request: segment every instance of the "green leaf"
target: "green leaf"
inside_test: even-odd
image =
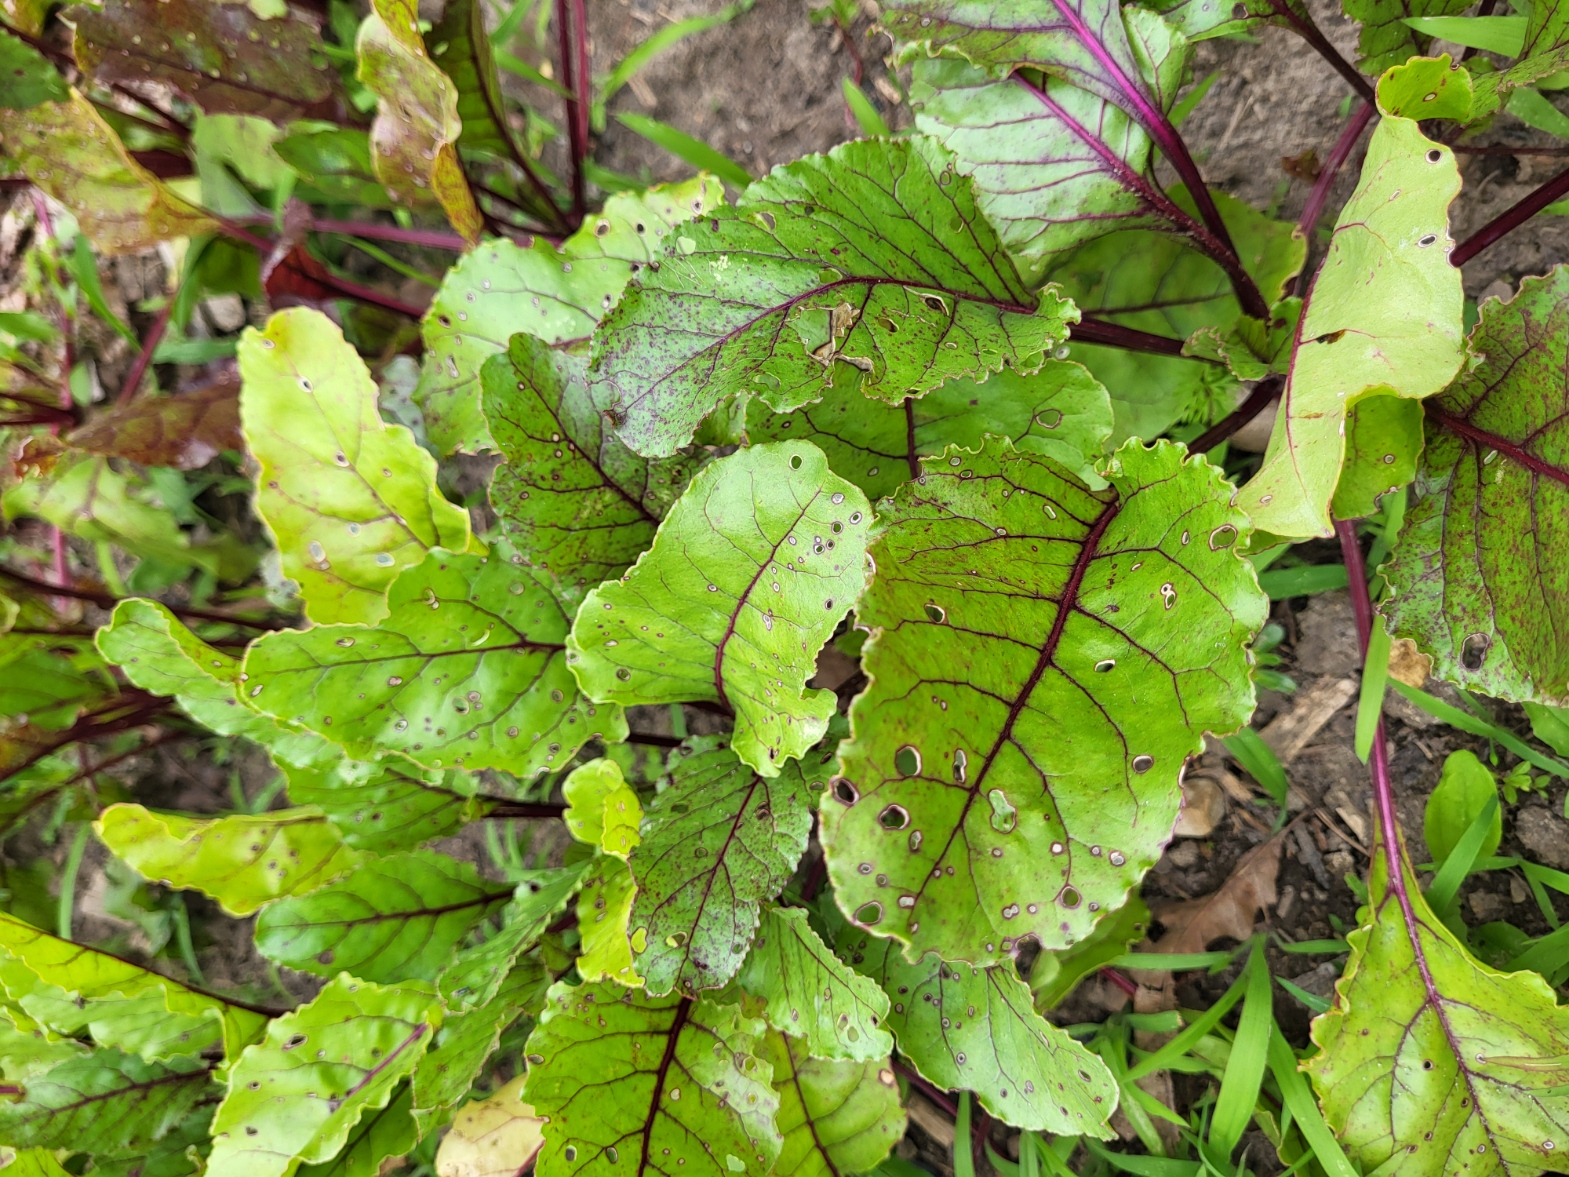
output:
[[[1408,22],[1409,18],[1449,17],[1463,13],[1470,5],[1457,0],[1343,0],[1344,15],[1361,23],[1358,47],[1361,56],[1358,65],[1364,73],[1379,74],[1392,67],[1402,65],[1413,55],[1425,51],[1427,38],[1416,34]]]
[[[489,497],[505,532],[522,553],[574,602],[598,582],[620,576],[651,543],[659,522],[684,489],[700,459],[684,457],[650,461],[633,454],[614,434],[584,381],[587,360],[527,335],[514,335],[507,354],[486,360],[482,374],[484,412],[495,445],[506,460],[493,477]]]
[[[842,374],[822,400],[789,413],[774,413],[758,400],[749,403],[747,427],[751,442],[806,440],[825,451],[832,471],[858,486],[872,502],[892,493],[918,469],[919,458],[940,454],[950,443],[977,450],[988,434],[1009,437],[1018,449],[1048,455],[1084,479],[1095,479],[1094,466],[1112,429],[1112,410],[1106,389],[1080,364],[1049,360],[1030,377],[1006,369],[981,383],[960,379],[897,406],[865,397]]]
[[[971,181],[954,175],[954,158],[936,142],[918,138],[856,141],[780,168],[751,186],[734,209],[720,209],[681,232],[657,270],[650,267],[595,334],[591,386],[631,448],[648,456],[671,455],[691,438],[702,419],[727,397],[748,392],[778,411],[791,409],[825,395],[841,362],[860,371],[862,392],[893,402],[937,388],[949,379],[980,377],[1008,365],[1029,374],[1064,337],[1075,311],[1053,291],[1031,293],[980,213]]]
[[[287,772],[289,798],[298,805],[317,808],[336,826],[345,844],[357,849],[379,851],[410,849],[422,843],[455,833],[465,825],[484,817],[495,801],[471,795],[478,782],[467,773],[423,771],[395,754],[373,763],[342,761],[329,768],[292,768]]]
[[[1424,839],[1433,862],[1443,865],[1490,798],[1497,802],[1498,790],[1495,775],[1469,750],[1458,750],[1447,755],[1439,782],[1427,798],[1423,827]],[[1496,852],[1502,836],[1502,812],[1495,812],[1491,830],[1482,843],[1476,858],[1488,858]]]
[[[306,893],[362,866],[369,857],[345,845],[341,835],[319,809],[278,810],[258,815],[238,814],[206,819],[171,813],[156,813],[138,804],[120,803],[107,807],[94,825],[99,837],[110,850],[145,877],[178,889],[196,889],[216,900],[230,915],[243,916],[280,897]]]
[[[69,98],[69,89],[57,70],[42,54],[19,38],[0,31],[0,108],[21,111],[46,103],[61,103]]]
[[[873,983],[844,965],[811,929],[803,909],[774,907],[764,910],[753,945],[736,977],[736,985],[764,1003],[762,1014],[773,1028],[800,1041],[803,1054],[816,1058],[868,1061],[888,1058],[893,1042],[884,1026],[890,1006],[888,997]]]
[[[214,1091],[207,1067],[194,1059],[180,1059],[168,1064],[152,1063],[107,1047],[66,1061],[28,1082],[21,1097],[0,1102],[0,1137],[10,1146],[108,1155],[137,1153],[146,1150],[183,1120],[199,1103],[210,1099]]]
[[[462,129],[457,145],[462,152],[479,151],[510,160],[517,151],[507,120],[506,107],[485,26],[485,6],[475,0],[453,0],[442,12],[442,18],[423,38],[432,60],[446,75],[456,93],[456,109]],[[549,215],[550,210],[530,191],[529,206],[534,215]]]
[[[563,816],[569,832],[577,839],[624,860],[640,840],[639,829],[642,818],[642,808],[637,796],[625,782],[620,766],[614,760],[596,759],[574,769],[563,784],[562,793],[569,806]]]
[[[1419,16],[1406,18],[1402,23],[1424,35],[1455,43],[1462,46],[1482,49],[1512,59],[1522,55],[1529,19],[1526,15],[1506,15],[1460,16]],[[1543,7],[1549,12],[1556,5],[1548,4]],[[1409,60],[1404,67],[1397,67],[1396,71],[1412,66]]]
[[[666,239],[678,224],[718,206],[723,198],[721,186],[711,177],[700,176],[689,181],[611,196],[601,213],[592,216],[559,248],[538,236],[527,249],[508,240],[490,241],[466,255],[448,271],[423,323],[427,350],[416,398],[424,411],[432,442],[441,453],[495,448],[485,416],[490,412],[516,413],[497,392],[483,413],[480,404],[481,367],[488,357],[505,351],[514,332],[522,331],[552,345],[588,338],[603,313],[616,302],[632,274],[662,255]]]
[[[1454,377],[1462,358],[1462,294],[1459,270],[1450,264],[1447,209],[1461,185],[1452,152],[1424,137],[1415,121],[1385,117],[1374,131],[1357,189],[1344,209],[1298,326],[1286,388],[1262,469],[1241,489],[1239,501],[1258,527],[1285,538],[1333,534],[1328,510],[1344,463],[1346,414],[1360,399],[1375,394],[1419,399],[1439,391]]]
[[[1507,111],[1526,125],[1561,138],[1569,135],[1569,118],[1537,90],[1528,86],[1519,86],[1508,92]]]
[[[1373,395],[1357,402],[1347,415],[1343,464],[1330,507],[1335,518],[1354,519],[1377,514],[1382,496],[1399,491],[1414,479],[1423,444],[1423,409],[1417,402],[1396,396]]]
[[[568,660],[588,697],[602,703],[716,702],[737,714],[733,749],[743,761],[770,777],[822,737],[836,705],[832,691],[805,689],[818,652],[857,598],[865,581],[870,506],[857,487],[831,473],[824,453],[808,442],[789,442],[744,448],[703,468],[662,524],[651,548],[621,580],[604,583],[586,597],[568,642]]]
[[[1371,870],[1369,923],[1349,936],[1353,953],[1337,989],[1335,1009],[1314,1021],[1313,1036],[1321,1051],[1307,1065],[1330,1125],[1362,1171],[1400,1177],[1410,1174],[1535,1174],[1557,1166],[1555,1152],[1569,1136],[1569,1076],[1562,1061],[1569,1052],[1569,1021],[1546,982],[1533,972],[1503,974],[1476,961],[1432,913],[1402,852],[1402,889],[1390,887],[1386,854],[1381,847]]]
[[[326,1163],[301,1166],[297,1171],[300,1177],[378,1177],[382,1169],[382,1162],[393,1157],[402,1157],[418,1144],[420,1133],[411,1113],[412,1096],[410,1086],[405,1083],[398,1087],[386,1106],[366,1113],[350,1133],[338,1154]]]
[[[320,33],[312,23],[298,19],[263,20],[244,4],[211,4],[198,0],[120,0],[102,8],[73,5],[68,14],[75,31],[74,50],[78,66],[102,86],[169,86],[207,113],[251,114],[283,123],[303,116],[307,109],[329,98],[333,89],[329,64],[319,57]]]
[[[857,611],[858,623],[871,627],[862,662],[871,685],[851,707],[851,731],[821,810],[823,844],[840,906],[880,936],[896,936],[916,956],[931,951],[980,964],[1002,961],[1028,936],[1055,951],[1088,936],[1102,912],[1118,908],[1168,841],[1180,804],[1179,772],[1206,732],[1227,733],[1244,722],[1254,703],[1246,646],[1266,616],[1252,567],[1235,552],[1245,522],[1218,470],[1172,443],[1126,443],[1108,463],[1109,490],[1091,493],[1053,462],[994,440],[977,456],[957,450],[924,463],[924,482],[903,487],[885,511],[872,556],[878,571]]]
[[[241,418],[249,450],[259,463],[256,509],[276,540],[284,575],[298,582],[312,622],[373,622],[386,615],[384,595],[399,571],[417,563],[435,546],[460,551],[471,544],[468,513],[442,496],[435,483],[436,464],[403,426],[386,426],[377,411],[376,386],[363,362],[335,325],[318,311],[298,307],[273,314],[264,331],[248,329],[240,340]]]
[[[926,1079],[944,1090],[973,1090],[988,1113],[1015,1127],[1108,1139],[1114,1134],[1106,1122],[1117,1106],[1117,1085],[1100,1059],[1034,1011],[1029,991],[1009,964],[985,969],[946,962],[929,953],[914,965],[904,958],[896,941],[879,939],[851,925],[843,925],[834,940],[837,952],[859,972],[878,982],[893,1003],[888,1023],[901,1053]]]
[[[1043,1014],[1054,1008],[1070,995],[1084,979],[1125,954],[1147,934],[1150,920],[1149,909],[1140,896],[1134,893],[1122,907],[1104,917],[1087,938],[1067,949],[1039,954],[1028,978],[1036,1009]]]
[[[266,635],[250,646],[243,669],[250,684],[246,701],[264,712],[319,732],[362,760],[395,750],[425,768],[500,769],[524,777],[568,763],[584,742],[594,737],[617,743],[626,733],[622,709],[583,702],[564,657],[568,618],[561,604],[528,569],[508,559],[499,545],[489,557],[436,552],[398,577],[388,590],[389,615],[377,625],[321,625],[303,632],[283,631]]]
[[[815,1059],[803,1041],[771,1030],[760,1044],[760,1055],[773,1066],[773,1081],[780,1103],[775,1123],[784,1142],[772,1171],[780,1177],[836,1177],[840,1174],[872,1172],[906,1133],[906,1117],[900,1102],[898,1083],[887,1058],[858,1062]]]
[[[1387,115],[1406,118],[1442,118],[1465,121],[1470,119],[1473,97],[1472,79],[1468,70],[1451,61],[1448,53],[1432,58],[1414,57],[1403,64],[1389,69],[1379,80],[1377,88],[1377,107]],[[1454,20],[1469,21],[1477,18],[1435,18],[1446,22]],[[1513,17],[1491,17],[1486,20],[1517,20]]]
[[[41,103],[6,117],[6,151],[13,166],[73,212],[81,228],[102,255],[144,251],[172,238],[197,236],[214,230],[215,222],[173,192],[133,159],[100,113],[74,88],[64,101]]]
[[[637,888],[627,863],[608,855],[600,858],[584,881],[577,905],[578,926],[581,939],[581,954],[575,962],[580,977],[587,983],[609,980],[628,986],[640,986],[645,982],[634,967],[634,951],[643,946],[646,935],[634,946],[630,931],[633,904]]]
[[[439,204],[453,227],[472,244],[478,241],[484,221],[464,174],[455,146],[461,133],[457,91],[450,79],[431,61],[419,32],[418,6],[409,0],[373,0],[371,13],[360,27],[355,46],[358,65],[356,76],[379,100],[377,114],[369,136],[374,172],[396,204],[411,208]]]
[[[594,860],[586,860],[561,869],[525,871],[502,915],[500,928],[478,943],[457,951],[439,979],[439,991],[449,1011],[456,1012],[489,1005],[496,997],[520,955],[540,937],[578,889]]]
[[[1426,445],[1406,521],[1385,572],[1393,598],[1381,607],[1396,634],[1411,638],[1434,659],[1433,674],[1494,697],[1556,705],[1569,704],[1569,562],[1561,558],[1564,519],[1569,518],[1569,427],[1563,415],[1560,372],[1569,358],[1569,267],[1559,266],[1543,277],[1526,278],[1512,301],[1485,300],[1469,347],[1475,359],[1450,387],[1427,405]]]
[[[789,764],[775,777],[765,779],[711,740],[699,742],[673,763],[669,783],[652,801],[645,819],[642,840],[628,860],[638,888],[630,924],[634,942],[646,945],[635,961],[651,995],[661,996],[677,988],[686,993],[725,985],[740,967],[758,924],[760,904],[783,890],[804,852],[811,825],[810,795],[799,764]]]
[[[342,976],[329,983],[310,1003],[271,1021],[264,1041],[247,1048],[230,1070],[227,1092],[212,1123],[214,1143],[207,1170],[210,1177],[284,1177],[302,1163],[327,1162],[341,1149],[364,1114],[385,1107],[398,1083],[409,1074],[425,1052],[442,1020],[442,1009],[428,989],[411,985],[381,987]]]
[[[311,129],[303,129],[276,141],[271,149],[327,200],[376,208],[386,208],[391,204],[384,189],[374,175],[367,132],[356,128],[333,128],[315,124],[305,124]]]
[[[881,136],[888,137],[893,133],[863,89],[848,77],[843,77],[841,83],[841,92],[848,108],[865,136],[870,137]]]
[[[1549,706],[1528,702],[1523,705],[1530,720],[1533,735],[1561,755],[1569,755],[1569,709]]]
[[[681,1172],[684,1177],[763,1177],[779,1154],[781,1141],[773,1120],[780,1099],[770,1085],[770,1065],[754,1056],[763,1022],[742,1016],[739,1008],[674,996],[660,998],[612,984],[573,986],[556,984],[526,1048],[529,1066],[524,1098],[545,1121],[545,1143],[535,1168],[541,1177],[633,1175]]]
[[[118,602],[108,624],[97,632],[94,643],[106,659],[118,665],[133,684],[156,694],[174,696],[188,715],[218,734],[244,736],[268,748],[277,758],[289,763],[315,763],[335,754],[330,744],[310,732],[295,732],[245,706],[241,698],[240,659],[199,639],[160,602],[131,598]]]
[[[412,851],[362,863],[344,879],[268,905],[257,918],[256,935],[257,949],[269,959],[299,970],[329,977],[343,971],[359,979],[383,983],[409,979],[433,981],[450,961],[452,951],[474,927],[512,898],[512,886],[483,881],[473,865],[433,851]]]

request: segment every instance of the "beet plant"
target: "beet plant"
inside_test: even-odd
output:
[[[1522,280],[1508,298],[1467,302],[1460,266],[1569,192],[1565,171],[1457,245],[1449,231],[1466,152],[1506,116],[1552,132],[1569,39],[1559,4],[1344,1],[1362,31],[1356,64],[1339,54],[1300,1],[888,0],[878,14],[905,125],[895,134],[856,81],[845,92],[867,135],[759,176],[645,115],[622,122],[708,171],[653,188],[594,162],[608,103],[654,53],[745,8],[672,26],[596,76],[582,0],[492,14],[473,0],[352,4],[6,0],[0,42],[5,251],[17,271],[0,325],[7,531],[0,603],[0,1146],[16,1173],[244,1177],[411,1172],[603,1177],[910,1177],[907,1106],[927,1141],[952,1121],[954,1174],[1166,1177],[1301,1169],[1331,1177],[1542,1173],[1569,1144],[1569,950],[1551,900],[1569,874],[1499,854],[1503,808],[1569,768],[1522,735],[1569,752],[1569,267]],[[1278,853],[1295,786],[1253,720],[1260,684],[1288,693],[1269,602],[1348,586],[1363,664],[1356,733],[1373,800],[1362,910],[1343,942],[1285,946],[1344,964],[1331,999],[1285,987],[1317,1014],[1308,1038],[1280,1022],[1256,909],[1274,902],[1273,867],[1235,921],[1138,949],[1152,918],[1139,892],[1185,814],[1185,770],[1227,754],[1271,796],[1237,879]],[[1296,224],[1211,187],[1180,129],[1196,102],[1194,47],[1267,25],[1289,28],[1351,93]],[[1403,835],[1381,709],[1391,687],[1516,765],[1452,757],[1428,806],[1430,865]],[[1456,899],[1469,874],[1520,870],[1551,928],[1467,927]],[[1138,1013],[1067,1025],[1055,1007],[1094,977],[1139,995]],[[131,308],[98,267],[116,254],[165,259],[168,282]],[[1149,976],[1214,967],[1233,981],[1207,1009],[1189,1009]],[[1463,693],[1439,699],[1390,670],[1395,645]],[[195,795],[170,783],[173,764],[230,784]],[[857,10],[838,3],[818,14],[854,44]],[[1274,416],[1261,453],[1232,439]]]

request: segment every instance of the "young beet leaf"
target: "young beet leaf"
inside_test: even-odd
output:
[[[684,489],[700,459],[682,456],[661,460],[647,460],[630,451],[612,431],[584,381],[587,358],[554,349],[538,338],[514,334],[507,353],[487,359],[482,371],[483,403],[492,438],[506,460],[493,476],[490,499],[505,532],[534,567],[548,575],[568,600],[577,601],[595,584],[621,575],[651,544],[660,521]]]
[[[1009,964],[990,969],[953,964],[927,953],[914,965],[905,959],[896,941],[878,939],[862,929],[843,924],[835,939],[836,950],[861,973],[877,982],[892,1001],[888,1025],[903,1056],[938,1088],[972,1090],[989,1113],[1015,1127],[1108,1139],[1114,1134],[1106,1121],[1117,1106],[1117,1086],[1101,1060],[1033,1010],[1030,992]]]
[[[781,892],[804,853],[811,824],[810,793],[799,763],[788,763],[777,776],[765,779],[709,740],[697,743],[673,765],[669,785],[650,804],[641,841],[627,860],[637,887],[630,920],[636,965],[651,995],[664,995],[676,989],[689,993],[725,985],[739,970],[758,926],[761,902]]]
[[[646,933],[634,943],[631,934],[632,909],[637,890],[628,864],[608,855],[596,860],[594,868],[585,879],[576,910],[581,939],[580,952],[575,964],[581,979],[590,983],[608,979],[626,986],[639,987],[645,983],[634,965],[634,954],[646,943]]]
[[[691,438],[699,423],[726,398],[745,392],[779,411],[817,400],[833,385],[836,365],[849,364],[861,373],[861,391],[894,403],[960,377],[978,378],[1007,366],[1032,372],[1063,338],[1076,313],[1052,291],[1031,293],[980,211],[969,179],[956,173],[954,157],[930,139],[856,141],[788,165],[749,187],[736,209],[720,209],[676,234],[675,248],[648,270],[595,333],[591,384],[630,448],[652,457],[672,454]]]
[[[790,413],[775,413],[756,400],[748,404],[747,433],[751,442],[807,440],[825,451],[832,471],[858,486],[873,503],[894,492],[904,482],[918,475],[920,459],[941,453],[950,444],[978,450],[987,434],[1010,437],[1018,449],[1048,455],[1082,478],[1093,478],[1093,465],[1112,430],[1112,409],[1106,390],[1081,364],[1050,360],[1031,376],[1006,369],[981,383],[970,379],[953,380],[921,397],[894,406],[860,395],[852,369],[843,369],[823,399]]]
[[[1413,120],[1385,117],[1375,130],[1357,189],[1342,212],[1327,255],[1307,297],[1297,331],[1281,406],[1262,468],[1239,492],[1239,503],[1257,527],[1288,538],[1332,535],[1329,507],[1344,461],[1346,414],[1359,399],[1376,391],[1417,399],[1437,393],[1452,379],[1462,360],[1462,291],[1459,270],[1450,264],[1447,210],[1461,185],[1451,150],[1426,138]]]
[[[674,227],[723,203],[722,185],[712,177],[700,176],[692,180],[614,196],[558,248],[539,236],[526,248],[506,239],[492,240],[464,256],[448,272],[423,322],[427,348],[416,398],[424,411],[433,445],[442,453],[496,449],[486,418],[492,412],[525,420],[529,414],[527,389],[517,399],[524,403],[515,410],[499,388],[480,406],[480,375],[486,359],[506,350],[511,336],[520,330],[551,346],[589,337],[601,317],[617,301],[631,276],[660,256]]]
[[[388,591],[389,615],[377,625],[332,625],[265,635],[250,647],[245,660],[246,701],[258,710],[314,730],[362,760],[395,750],[425,768],[497,768],[524,777],[568,763],[587,739],[623,739],[627,728],[619,706],[589,704],[579,694],[566,661],[567,613],[550,589],[498,545],[489,558],[434,550],[424,562],[400,575]]]
[[[752,446],[712,463],[699,473],[659,528],[652,547],[620,581],[605,582],[585,598],[568,641],[568,659],[587,696],[601,703],[711,702],[736,713],[735,754],[762,774],[772,776],[823,736],[836,703],[831,691],[805,689],[819,651],[861,592],[866,576],[865,547],[870,529],[870,506],[856,486],[830,473],[824,453],[806,441]]]
[[[269,1022],[265,1040],[249,1047],[231,1067],[227,1092],[212,1121],[214,1144],[206,1171],[214,1177],[285,1177],[301,1163],[314,1164],[334,1158],[364,1116],[386,1106],[395,1088],[414,1068],[429,1047],[443,1016],[440,1004],[424,986],[378,986],[342,975],[327,985],[313,1001]]]
[[[1169,839],[1180,801],[1179,772],[1207,731],[1228,732],[1244,721],[1254,702],[1246,645],[1264,621],[1265,599],[1235,549],[1245,522],[1218,470],[1169,443],[1124,445],[1107,468],[1110,489],[1092,493],[1049,460],[993,439],[979,455],[956,449],[923,464],[924,476],[895,495],[872,553],[878,569],[857,614],[873,630],[862,657],[871,684],[851,708],[852,740],[841,748],[839,772],[821,802],[822,838],[839,905],[860,925],[923,952],[982,965],[1003,960],[1028,937],[1053,950],[1087,937],[1103,912],[1119,907]]]
[[[435,483],[435,463],[404,427],[384,424],[377,410],[376,387],[363,361],[334,324],[319,312],[296,308],[274,314],[263,331],[248,329],[240,341],[241,417],[248,448],[259,462],[256,509],[273,533],[284,575],[298,582],[309,617],[317,623],[373,622],[386,615],[386,590],[400,570],[419,563],[435,546],[460,551],[472,545],[467,512],[443,498]]]
[[[1397,634],[1412,638],[1435,659],[1435,674],[1492,696],[1561,706],[1569,703],[1569,564],[1562,556],[1569,537],[1569,388],[1564,375],[1569,359],[1569,267],[1559,266],[1546,276],[1525,279],[1512,301],[1486,300],[1468,348],[1475,361],[1446,391],[1426,403],[1426,440],[1411,508],[1391,561],[1384,568],[1393,597],[1383,608]]]
[[[906,1132],[906,1115],[900,1103],[898,1082],[887,1057],[860,1062],[815,1059],[804,1041],[770,1029],[759,1045],[759,1056],[773,1066],[773,1085],[780,1102],[775,1121],[783,1143],[772,1171],[777,1177],[836,1177],[840,1174],[873,1172]]]
[[[740,1007],[673,995],[657,998],[612,984],[570,986],[560,982],[551,989],[546,1007],[527,1043],[528,1077],[523,1096],[545,1120],[545,1145],[536,1165],[540,1177],[649,1177],[653,1174],[681,1173],[683,1177],[764,1177],[779,1153],[781,1141],[773,1121],[779,1099],[770,1085],[770,1066],[755,1055],[765,1024],[742,1014]]]

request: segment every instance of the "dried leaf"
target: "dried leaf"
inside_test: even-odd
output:
[[[1160,953],[1196,953],[1204,951],[1208,944],[1223,937],[1241,941],[1252,935],[1255,923],[1255,913],[1273,906],[1277,899],[1276,883],[1284,834],[1274,837],[1251,850],[1239,860],[1224,883],[1209,896],[1153,909],[1154,915],[1167,929],[1153,947]]]
[[[165,466],[183,470],[199,469],[225,450],[242,450],[238,398],[240,383],[237,372],[230,371],[200,389],[167,397],[145,397],[97,416],[65,438],[69,444],[92,453],[125,459],[149,466]]]

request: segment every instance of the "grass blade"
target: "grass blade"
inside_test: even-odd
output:
[[[1250,728],[1244,728],[1233,735],[1223,738],[1223,744],[1246,772],[1263,787],[1283,810],[1287,801],[1289,783],[1284,769],[1272,749],[1262,741],[1257,732]]]
[[[752,183],[752,177],[737,163],[702,141],[650,117],[629,113],[617,114],[617,120],[629,129],[696,168],[710,172],[735,188],[744,189]]]
[[[1355,738],[1355,752],[1364,765],[1370,755],[1386,689],[1391,642],[1383,616],[1375,614],[1363,671],[1356,721]]]
[[[1218,1154],[1230,1158],[1251,1120],[1268,1062],[1268,1042],[1273,1029],[1271,978],[1266,966],[1261,945],[1256,944],[1246,967],[1246,988],[1242,1013],[1214,1109],[1209,1139]]]
[[[1569,780],[1569,764],[1532,749],[1512,733],[1486,720],[1467,712],[1397,680],[1391,680],[1389,685],[1418,707],[1452,727],[1492,740],[1543,771]]]
[[[687,37],[728,23],[751,8],[756,0],[738,0],[715,13],[677,21],[655,31],[641,41],[618,62],[601,84],[600,92],[593,105],[591,118],[596,130],[602,130],[605,122],[605,108],[610,99],[656,56],[674,46]]]
[[[959,1095],[952,1154],[953,1168],[955,1177],[975,1177],[975,1173],[971,1127],[971,1099],[969,1091],[961,1091]]]
[[[862,89],[847,76],[842,79],[842,92],[846,103],[863,133],[870,137],[889,136],[893,133],[890,128]]]
[[[1272,601],[1299,596],[1306,596],[1346,588],[1349,582],[1345,566],[1338,565],[1306,565],[1282,569],[1272,569],[1259,575],[1259,584]]]
[[[1323,1118],[1305,1077],[1298,1068],[1298,1062],[1289,1045],[1276,1027],[1272,1027],[1267,1053],[1269,1067],[1288,1109],[1326,1177],[1359,1177],[1357,1170],[1350,1162]]]
[[[1474,866],[1482,844],[1491,830],[1491,825],[1499,804],[1498,797],[1489,798],[1438,870],[1426,893],[1429,904],[1439,913],[1446,911],[1454,900],[1459,888]]]

